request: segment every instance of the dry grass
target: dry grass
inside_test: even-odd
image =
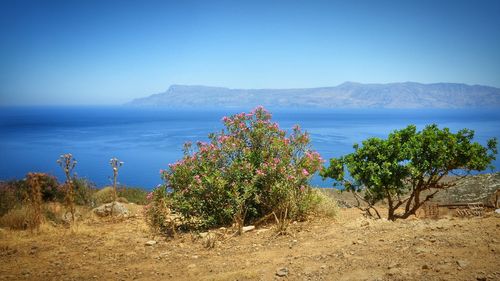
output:
[[[22,207],[20,208],[15,208],[8,211],[5,215],[0,218],[0,227],[15,230],[23,230],[27,228],[28,226],[28,222],[27,224],[29,212],[27,207]]]
[[[329,196],[320,190],[315,190],[316,195],[318,199],[316,200],[318,200],[314,207],[314,211],[317,215],[326,217],[331,218],[335,218],[338,216],[339,212],[339,208],[336,200],[330,196]]]

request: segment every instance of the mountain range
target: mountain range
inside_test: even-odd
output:
[[[165,92],[133,100],[126,104],[132,106],[145,106],[179,108],[224,107],[250,107],[261,105],[269,107],[296,108],[407,108],[489,108],[500,107],[500,89],[488,86],[451,83],[443,83],[425,84],[412,82],[379,84],[366,84],[351,82],[346,82],[337,86],[331,87],[287,89],[234,89],[219,87],[180,85],[173,85]]]

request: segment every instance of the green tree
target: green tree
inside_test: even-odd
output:
[[[467,175],[472,171],[481,171],[489,168],[497,153],[497,142],[495,138],[488,140],[486,146],[473,142],[474,131],[465,128],[453,134],[448,128],[440,129],[434,124],[426,126],[422,131],[417,131],[414,125],[390,133],[387,139],[371,138],[363,141],[361,146],[355,144],[353,153],[337,158],[331,159],[329,167],[320,171],[323,178],[331,178],[344,186],[345,190],[353,192],[359,204],[362,200],[366,203],[363,209],[370,215],[381,217],[374,205],[383,200],[387,201],[389,220],[404,219],[414,214],[424,203],[432,198],[437,192],[454,186],[458,180]]]

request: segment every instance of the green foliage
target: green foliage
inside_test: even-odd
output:
[[[147,197],[148,192],[141,188],[131,187],[122,187],[118,189],[118,197],[120,198],[124,198],[130,203],[134,203],[139,205],[143,205],[147,204],[146,195]]]
[[[73,177],[72,183],[74,190],[74,200],[75,204],[80,205],[91,206],[95,206],[96,202],[93,194],[96,193],[97,189],[94,183],[84,178]]]
[[[196,227],[204,228],[229,224],[235,221],[239,226],[274,213],[282,220],[303,217],[308,210],[304,206],[310,187],[308,183],[309,178],[321,168],[322,160],[318,153],[310,150],[309,136],[296,126],[290,136],[286,137],[286,132],[280,129],[277,123],[271,123],[271,114],[259,106],[249,114],[242,113],[223,118],[225,129],[220,132],[209,135],[210,143],[197,142],[196,152],[189,143],[185,145],[185,156],[179,161],[170,165],[168,170],[160,171],[166,184],[153,191],[153,204],[162,197],[162,204],[166,204],[172,211],[183,215],[185,219],[200,222]]]
[[[389,207],[388,218],[392,220],[399,218],[406,218],[415,213],[418,208],[440,190],[448,188],[454,185],[455,181],[442,181],[450,173],[464,175],[472,171],[479,171],[487,169],[497,154],[496,139],[490,139],[485,146],[473,141],[474,134],[472,130],[465,129],[453,134],[448,128],[440,129],[435,125],[426,126],[422,131],[417,132],[416,127],[411,125],[406,128],[392,132],[387,139],[370,138],[362,142],[362,146],[354,145],[355,152],[342,157],[330,160],[330,166],[322,170],[321,176],[333,178],[344,185],[346,190],[356,192],[364,190],[364,200],[370,208],[379,201],[386,199]],[[431,192],[422,199],[421,196],[423,191]],[[404,207],[401,213],[396,213],[399,207]],[[345,169],[349,172],[350,178],[346,177]]]
[[[146,199],[148,192],[141,188],[131,187],[127,187],[123,186],[123,187],[118,188],[118,199],[123,198],[130,203],[134,203],[140,205],[145,205],[149,202]],[[93,200],[99,205],[112,202],[114,197],[114,190],[112,186],[108,186],[103,188],[96,191],[93,195]]]

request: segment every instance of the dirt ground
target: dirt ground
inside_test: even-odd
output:
[[[137,216],[122,221],[112,222],[90,217],[71,229],[44,225],[40,233],[34,235],[27,231],[0,230],[0,280],[500,280],[500,217],[491,213],[479,218],[459,218],[449,217],[436,220],[414,218],[409,220],[393,222],[366,219],[355,209],[341,209],[339,219],[316,218],[290,225],[291,235],[277,237],[270,224],[236,237],[219,237],[214,248],[206,248],[206,239],[193,234],[184,234],[174,239],[152,236],[140,213],[138,205],[129,207],[136,210]],[[150,239],[157,242],[151,246],[145,245]]]

